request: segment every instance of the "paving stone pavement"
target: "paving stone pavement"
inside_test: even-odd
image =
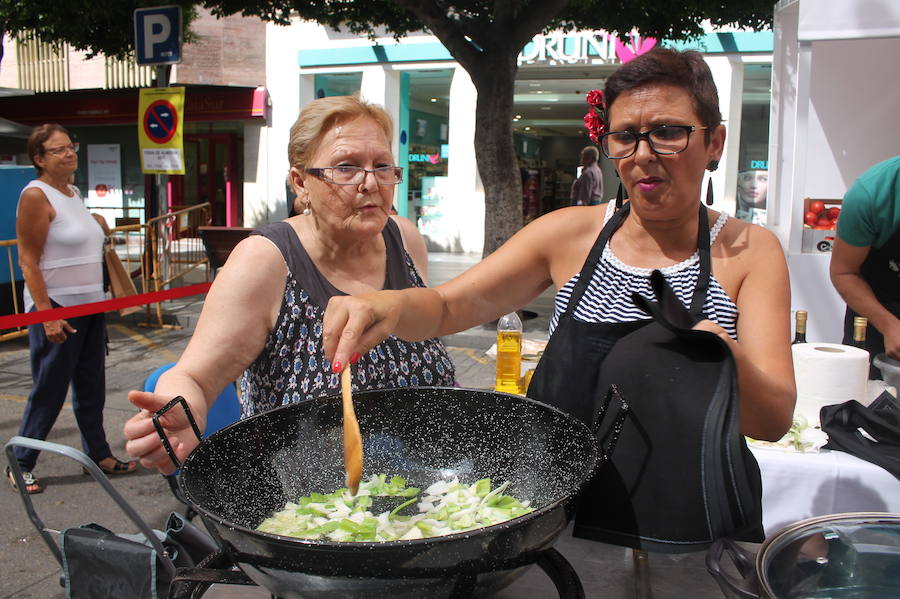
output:
[[[165,303],[166,322],[177,321],[181,328],[142,327],[143,313],[122,318],[115,314],[108,315],[110,351],[107,361],[107,402],[104,412],[105,426],[114,454],[125,458],[122,425],[135,411],[126,398],[127,390],[141,387],[146,376],[160,365],[176,360],[186,345],[202,307],[201,296]],[[66,595],[59,585],[60,568],[28,518],[17,493],[3,483],[0,496],[0,598],[61,598]],[[43,494],[32,496],[35,508],[47,527],[57,530],[93,521],[119,532],[133,532],[137,529],[117,508],[96,482],[82,473],[79,465],[65,457],[44,453],[34,471],[48,487]],[[631,552],[625,549],[571,538],[566,532],[557,546],[577,569],[589,599],[634,597]],[[31,384],[27,337],[0,343],[0,441],[5,442],[16,433]],[[722,595],[704,567],[702,553],[676,556],[652,555],[651,577],[653,595],[658,598],[717,597]],[[463,387],[490,388],[494,382],[494,362],[483,353],[495,342],[495,330],[483,325],[443,339],[457,368],[457,379]],[[140,468],[137,474],[112,479],[113,485],[151,526],[160,528],[171,511],[184,509],[172,496],[165,480],[155,473]],[[553,596],[552,584],[534,567],[523,578],[497,595],[496,599],[521,599]],[[430,283],[437,284],[457,275],[477,261],[477,255],[431,254],[429,264]],[[547,292],[524,308],[535,315],[524,323],[526,339],[545,339],[552,305],[552,293]],[[79,435],[70,404],[65,406],[47,441],[80,448]],[[216,586],[204,597],[269,597],[260,589]]]

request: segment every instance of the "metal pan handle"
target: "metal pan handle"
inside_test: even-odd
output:
[[[177,469],[181,469],[182,463],[177,457],[165,432],[158,419],[162,416],[176,405],[180,404],[185,412],[187,418],[198,441],[202,439],[202,434],[198,427],[187,402],[182,396],[176,396],[164,406],[155,412],[152,418],[154,427],[169,457]]]
[[[718,583],[726,597],[735,597],[741,599],[760,599],[757,575],[755,565],[755,555],[740,546],[732,539],[723,538],[715,541],[708,550],[706,557],[706,565],[708,571]],[[741,578],[736,578],[723,571],[722,563],[725,552],[730,557]]]
[[[592,430],[600,445],[600,456],[599,465],[609,460],[613,453],[624,425],[625,420],[630,412],[630,407],[624,399],[615,384],[610,384],[603,402],[593,422]],[[613,398],[617,401],[613,423],[604,433],[601,426],[604,420],[608,417]]]

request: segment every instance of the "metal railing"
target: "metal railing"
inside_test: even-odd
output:
[[[106,89],[145,87],[152,87],[156,78],[155,68],[151,66],[140,66],[136,64],[133,55],[124,60],[112,57],[105,57],[105,70],[104,85]]]
[[[29,33],[19,33],[16,37],[16,53],[19,71],[19,87],[23,89],[30,89],[36,92],[57,92],[69,90],[69,57],[68,46],[63,43],[51,43],[43,41],[38,35]]]
[[[159,291],[203,265],[209,265],[203,242],[197,228],[210,223],[211,206],[208,202],[167,213],[149,220],[144,225],[146,236],[143,264],[149,266],[142,269],[144,290],[149,291]],[[156,303],[157,323],[149,326],[164,326],[161,304]],[[205,280],[209,281],[209,268],[205,268]],[[150,315],[148,305],[148,325]]]
[[[116,252],[126,269],[136,281],[136,287],[139,293],[162,290],[196,270],[205,266],[202,277],[204,281],[210,281],[210,270],[204,244],[198,233],[198,227],[209,224],[211,207],[208,202],[172,212],[150,219],[147,223],[114,227],[110,231]],[[16,292],[13,252],[18,240],[0,240],[0,248],[6,248],[9,277],[11,282],[13,314],[21,314],[23,309]],[[155,327],[172,327],[164,323],[161,303],[146,305],[146,321],[138,324]],[[4,332],[0,331],[0,342],[27,335],[27,327],[19,327]]]

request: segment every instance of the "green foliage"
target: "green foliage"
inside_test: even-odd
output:
[[[254,16],[280,24],[287,24],[292,13],[334,28],[341,28],[354,33],[372,35],[380,29],[401,37],[413,31],[435,28],[436,20],[443,20],[475,41],[500,18],[517,22],[526,22],[530,13],[547,4],[546,0],[444,1],[368,0],[364,1],[334,0],[206,0],[202,4],[218,16],[240,13],[245,16]],[[668,0],[571,0],[560,2],[561,10],[543,22],[534,24],[532,35],[551,29],[604,29],[610,31],[626,32],[635,27],[645,36],[674,39],[694,37],[702,33],[701,21],[708,19],[715,25],[734,25],[758,30],[769,28],[772,22],[773,4],[771,0],[744,0],[726,3],[721,0],[681,0],[675,3]]]
[[[742,0],[738,2],[724,2],[720,0],[681,0],[674,2],[667,0],[572,0],[548,26],[548,30],[558,27],[566,29],[602,29],[612,32],[627,32],[636,27],[642,36],[663,39],[680,40],[695,37],[703,33],[702,22],[706,19],[716,26],[732,25],[757,30],[767,29],[771,27],[773,15],[773,2],[769,0]]]
[[[92,0],[45,2],[33,0],[0,0],[0,31],[10,35],[21,33],[39,36],[44,42],[65,42],[77,49],[88,51],[89,55],[105,54],[109,56],[123,58],[133,51],[135,39],[133,13],[135,9],[164,5],[181,5],[185,32],[196,15],[195,2],[189,0]],[[185,41],[190,41],[190,35],[184,35]]]

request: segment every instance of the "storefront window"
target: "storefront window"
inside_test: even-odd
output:
[[[771,91],[771,64],[746,64],[744,70],[744,89],[742,101],[741,133],[736,195],[736,216],[743,220],[757,224],[765,225],[768,189],[768,146]]]
[[[409,214],[424,235],[437,234],[446,204],[442,204],[449,199],[447,180],[449,155],[449,99],[452,71],[447,69],[417,70],[409,73],[408,149],[407,168]]]
[[[351,95],[357,94],[360,90],[361,86],[362,76],[361,72],[346,73],[322,74],[315,76],[315,90],[316,98]]]

